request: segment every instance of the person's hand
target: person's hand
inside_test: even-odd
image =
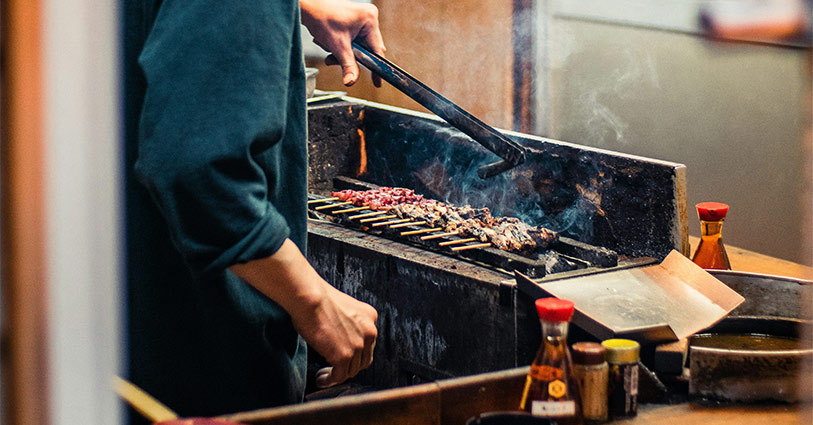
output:
[[[344,382],[371,364],[377,335],[376,323],[378,315],[374,308],[349,296],[334,288],[320,277],[292,241],[286,240],[280,249],[270,257],[232,266],[230,270],[283,307],[291,316],[294,327],[307,343],[326,359],[332,368],[323,369],[317,375],[317,386],[326,387]]]
[[[311,347],[321,354],[332,367],[319,370],[316,376],[316,386],[323,388],[338,384],[354,376],[372,363],[377,331],[376,327],[377,313],[374,308],[347,295],[327,284],[325,298],[306,317],[293,317],[295,328]]]
[[[343,83],[347,86],[351,86],[357,81],[359,74],[359,69],[352,50],[351,42],[356,40],[378,54],[383,55],[386,51],[379,28],[378,15],[378,9],[372,4],[354,2],[349,0],[300,0],[303,24],[307,27],[313,37],[316,44],[330,53],[325,62],[329,65],[341,65],[343,72]],[[380,78],[373,74],[373,81],[376,87],[381,87]]]

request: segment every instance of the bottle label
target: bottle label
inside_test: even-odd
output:
[[[548,393],[550,397],[557,398],[561,398],[566,395],[567,387],[565,383],[557,379],[558,380],[551,381],[548,385]]]
[[[573,400],[563,401],[544,401],[536,400],[532,402],[531,410],[531,414],[535,416],[548,417],[570,416],[576,414],[575,403]]]
[[[637,365],[633,367],[629,367],[624,370],[624,387],[627,392],[632,396],[637,396],[638,392],[639,375],[639,371]]]
[[[539,365],[531,368],[531,376],[535,379],[539,381],[551,381],[562,378],[563,374],[562,370],[558,368],[546,365]]]

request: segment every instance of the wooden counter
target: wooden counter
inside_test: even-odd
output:
[[[676,405],[642,405],[639,409],[638,416],[632,419],[614,421],[610,424],[640,424],[655,425],[692,424],[715,425],[758,425],[813,424],[813,404],[776,405],[705,406],[695,403],[684,403]]]
[[[733,270],[748,272],[767,274],[813,280],[813,267],[811,267],[785,260],[780,259],[744,249],[732,246],[726,245],[726,251],[729,257]],[[689,238],[693,253],[699,241],[699,238],[691,236]]]
[[[467,419],[484,412],[515,410],[529,367],[513,369],[439,381],[431,383],[374,392],[232,415],[228,419],[252,425],[267,425],[318,424],[325,423],[349,425],[464,425]],[[673,405],[643,404],[635,418],[608,422],[613,424],[670,425],[674,424],[733,425],[778,425],[813,424],[813,403],[789,405],[785,404],[767,405],[706,406],[695,403],[684,403]]]

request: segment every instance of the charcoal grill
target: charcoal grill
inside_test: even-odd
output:
[[[684,165],[611,152],[508,131],[505,135],[526,149],[526,162],[520,166],[486,181],[476,176],[477,169],[495,160],[495,156],[435,116],[350,98],[309,106],[309,189],[313,200],[331,196],[329,192],[344,189],[365,190],[375,186],[407,187],[430,198],[457,205],[489,208],[495,216],[513,216],[533,225],[542,225],[560,233],[559,241],[548,248],[525,256],[488,247],[454,251],[437,240],[421,240],[420,235],[401,234],[424,229],[420,226],[365,226],[357,214],[330,214],[332,208],[314,209],[309,226],[309,259],[319,273],[342,291],[373,305],[379,312],[379,333],[373,366],[358,376],[361,383],[383,389],[437,379],[512,368],[530,363],[539,342],[538,323],[530,299],[517,291],[512,271],[517,270],[540,281],[563,279],[660,261],[674,248],[688,255]],[[571,333],[574,338],[590,338],[575,328]]]

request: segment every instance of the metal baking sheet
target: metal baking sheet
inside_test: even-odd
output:
[[[551,296],[573,300],[577,309],[572,322],[599,339],[623,337],[645,342],[673,341],[687,337],[716,323],[743,302],[744,298],[678,252],[673,250],[660,264],[619,270],[545,283],[539,282],[517,273],[518,289],[535,298]]]

